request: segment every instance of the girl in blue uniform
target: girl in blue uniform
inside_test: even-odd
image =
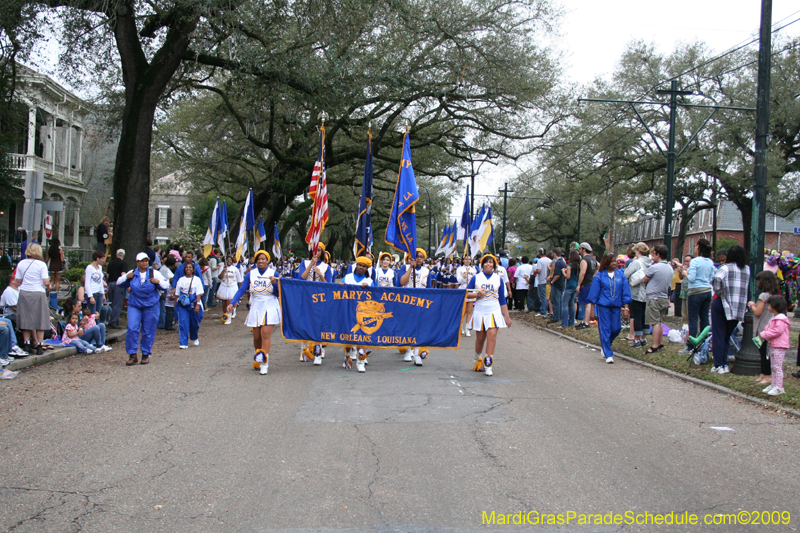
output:
[[[594,277],[586,300],[595,305],[594,312],[597,317],[600,340],[603,353],[606,363],[613,364],[613,354],[612,343],[621,331],[621,308],[632,301],[630,288],[623,269],[616,269],[617,263],[614,254],[608,253],[602,257],[597,273]]]

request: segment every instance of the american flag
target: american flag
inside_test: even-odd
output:
[[[315,164],[309,189],[309,196],[314,200],[311,223],[305,239],[312,251],[312,255],[317,253],[321,234],[329,218],[328,205],[326,174],[324,166],[324,141],[325,133],[324,126],[320,128],[320,148],[318,158]]]
[[[329,218],[326,173],[324,167],[318,176],[316,187],[312,184],[316,192],[314,199],[311,223],[305,240],[308,243],[313,255],[317,253],[320,240],[321,234]]]

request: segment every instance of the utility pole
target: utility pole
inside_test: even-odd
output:
[[[665,206],[665,224],[664,243],[667,247],[668,251],[668,257],[672,258],[672,218],[674,203],[673,195],[675,164],[676,157],[675,148],[675,133],[677,113],[677,98],[679,94],[683,96],[693,94],[692,91],[684,91],[678,89],[678,80],[672,79],[670,90],[656,90],[657,94],[670,95],[670,105],[667,162],[667,186]]]
[[[766,153],[768,144],[769,122],[769,105],[771,62],[771,38],[772,0],[761,0],[761,19],[757,82],[757,106],[756,119],[754,185],[749,253],[750,265],[750,277],[749,286],[750,300],[756,301],[759,293],[756,282],[756,275],[762,271],[765,242],[766,191],[767,171]],[[737,353],[733,372],[742,375],[755,375],[760,373],[760,353],[752,339],[754,335],[753,327],[754,315],[748,306],[745,316],[741,350]]]
[[[577,230],[577,234],[576,239],[579,244],[580,244],[581,240],[581,223],[582,201],[582,194],[580,194],[579,197],[578,207]]]
[[[677,80],[673,79],[669,90],[657,90],[658,94],[670,95],[670,103],[669,128],[667,153],[665,153],[656,136],[646,123],[637,109],[635,105],[654,105],[663,106],[663,102],[600,99],[589,99],[579,98],[578,102],[598,102],[627,104],[632,108],[638,119],[652,139],[656,147],[667,160],[667,195],[665,201],[665,222],[664,243],[667,247],[671,258],[672,253],[672,211],[674,206],[673,191],[675,162],[692,143],[699,133],[720,109],[744,111],[755,111],[755,109],[729,106],[710,106],[694,104],[677,103],[678,95],[684,96],[694,94],[690,91],[679,90]],[[676,154],[675,140],[677,106],[684,107],[703,108],[712,109],[712,111],[697,130],[693,134],[683,147]]]
[[[507,196],[509,192],[515,192],[508,189],[508,185],[507,181],[504,185],[504,189],[498,191],[503,193],[503,209],[502,228],[502,232],[501,249],[505,249],[506,240],[507,210]]]

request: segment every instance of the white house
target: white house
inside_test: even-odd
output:
[[[91,110],[88,104],[47,76],[20,65],[18,69],[15,98],[18,104],[27,108],[27,128],[20,137],[15,153],[11,154],[11,166],[25,176],[26,170],[44,173],[42,201],[62,201],[64,210],[59,212],[43,212],[42,216],[49,214],[53,217],[53,236],[59,238],[64,248],[79,247],[80,209],[87,191],[83,181],[82,156],[84,133],[84,122]],[[20,200],[0,216],[0,227],[5,232],[7,241],[11,241],[17,228],[28,225],[23,222],[23,206],[25,201],[20,193]]]

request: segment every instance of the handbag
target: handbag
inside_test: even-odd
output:
[[[645,276],[645,271],[641,266],[631,277],[628,284],[632,287],[639,285],[643,280]]]
[[[194,296],[194,292],[191,291],[193,284],[193,277],[190,283],[189,293],[180,293],[178,300],[179,305],[186,307],[190,307],[192,304],[192,297]]]

